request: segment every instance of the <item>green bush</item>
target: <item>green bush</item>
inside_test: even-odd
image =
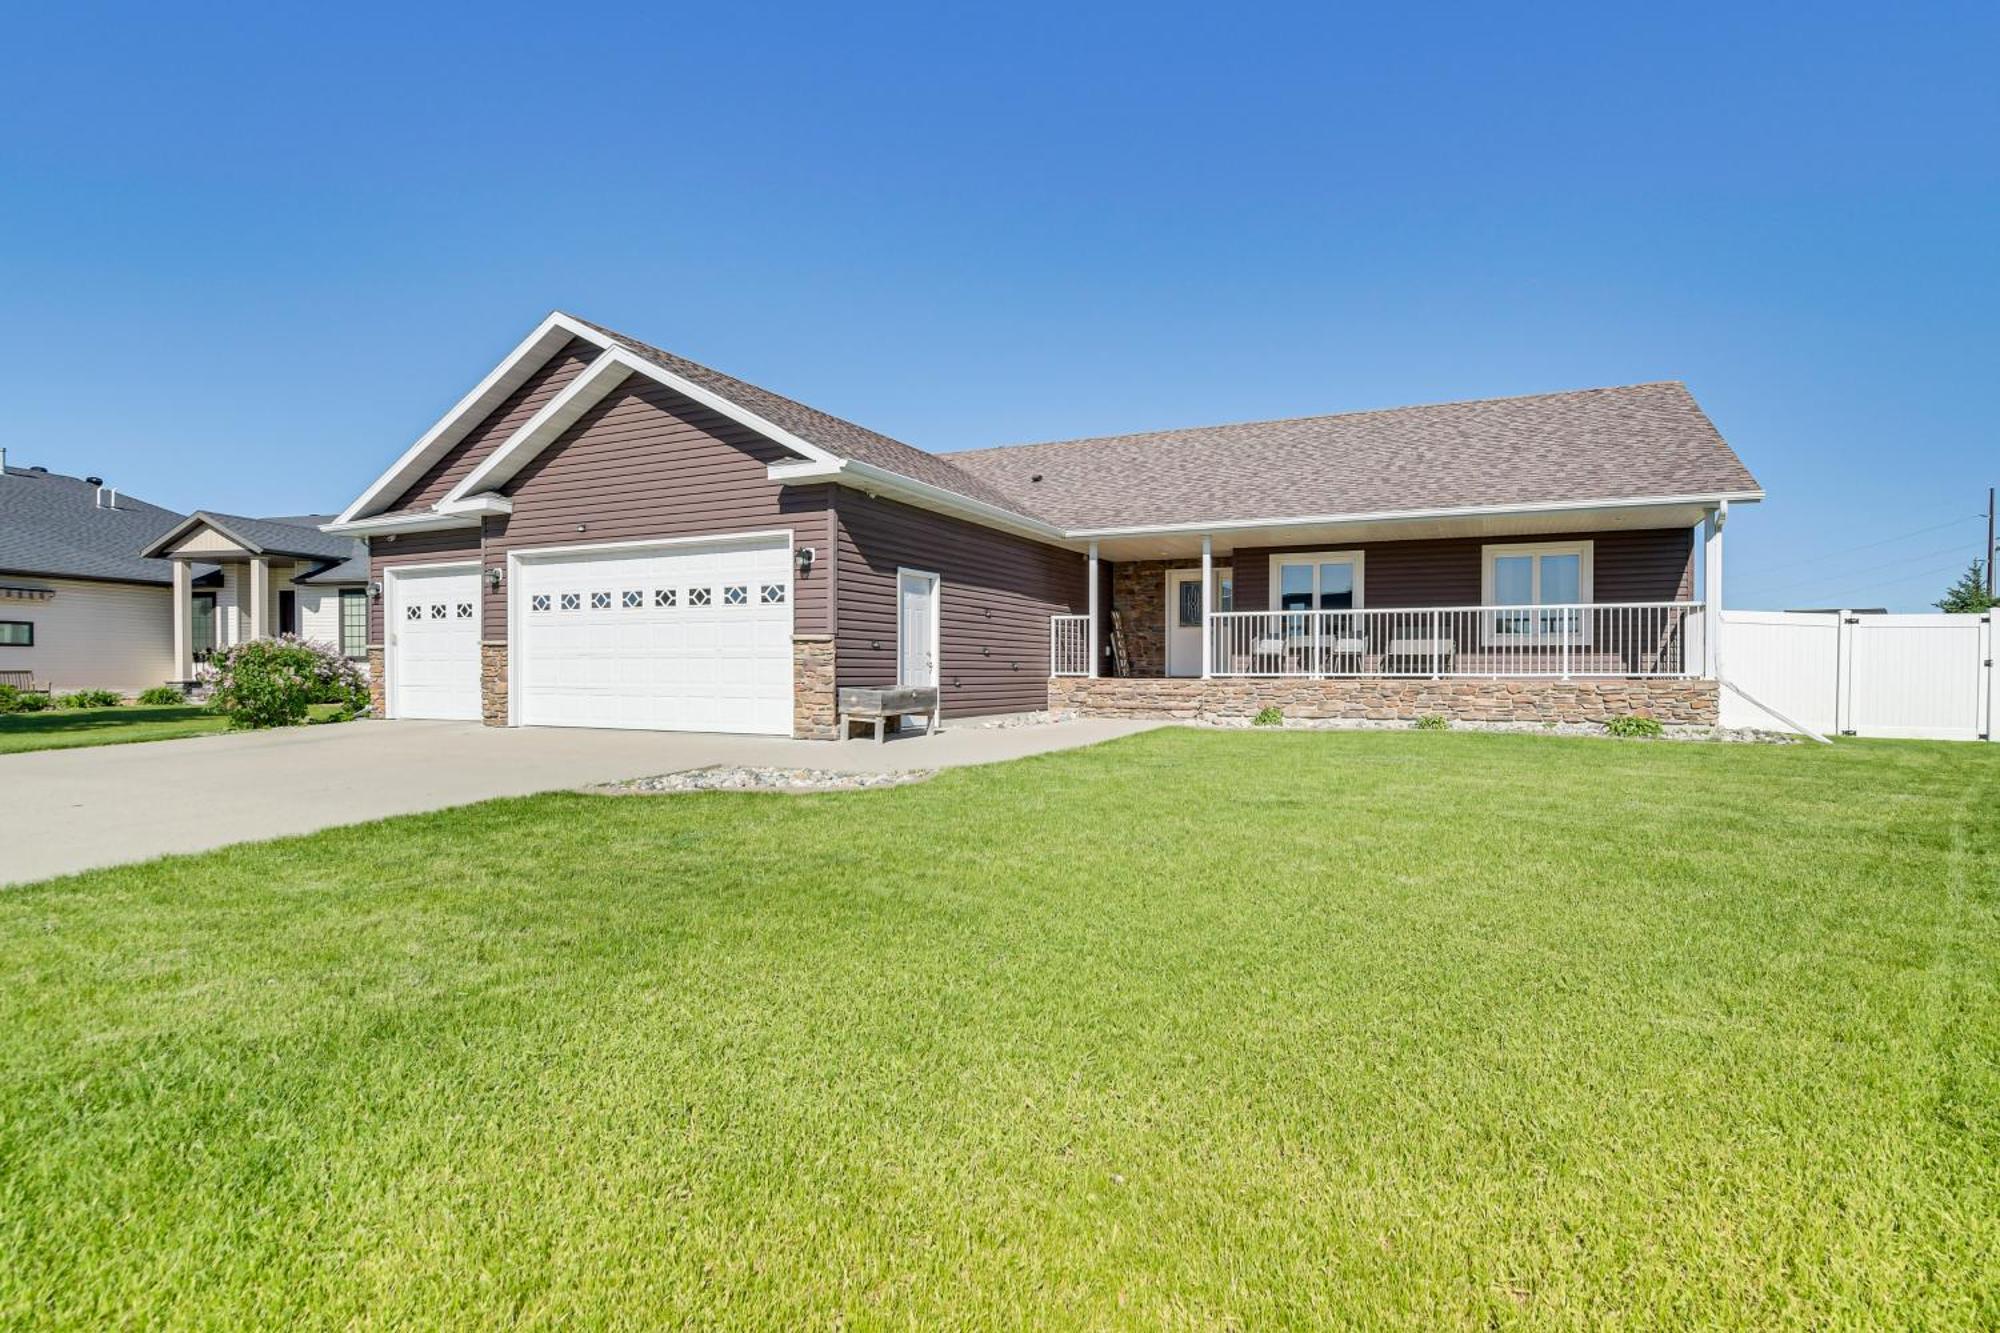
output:
[[[23,693],[17,686],[4,684],[0,684],[0,714],[10,713],[18,710],[17,702]]]
[[[86,689],[59,696],[54,699],[54,706],[61,709],[100,709],[122,706],[123,697],[116,692],[102,689]]]
[[[171,686],[161,685],[146,689],[137,696],[137,702],[144,705],[177,705],[185,702],[185,694],[180,690]]]
[[[217,651],[208,667],[214,685],[213,708],[229,717],[232,727],[255,728],[292,725],[305,721],[312,704],[333,704],[348,712],[357,712],[367,704],[367,685],[356,667],[331,645],[305,641],[292,636],[255,640]]]
[[[1282,726],[1283,716],[1280,710],[1274,706],[1266,706],[1256,713],[1252,720],[1252,724],[1256,726]]]
[[[1449,719],[1442,715],[1431,714],[1420,717],[1416,723],[1416,729],[1428,731],[1440,731],[1449,729],[1450,725]]]
[[[1663,734],[1662,725],[1652,717],[1635,715],[1613,718],[1605,724],[1606,733],[1616,737],[1631,738],[1657,738]]]
[[[37,692],[25,692],[9,687],[9,694],[5,697],[0,697],[0,713],[33,713],[47,710],[52,705],[49,694]]]

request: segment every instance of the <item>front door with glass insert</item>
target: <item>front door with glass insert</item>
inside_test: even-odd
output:
[[[1201,671],[1202,581],[1200,568],[1170,570],[1167,575],[1167,632],[1166,667],[1168,676],[1198,677]],[[1231,571],[1227,566],[1214,569],[1215,596],[1212,611],[1228,611],[1234,609]]]

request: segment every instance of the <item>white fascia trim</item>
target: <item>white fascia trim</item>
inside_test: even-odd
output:
[[[1558,514],[1584,510],[1682,505],[1715,505],[1720,502],[1754,503],[1765,497],[1762,490],[1721,494],[1605,498],[1571,501],[1475,506],[1251,519],[1238,519],[1112,528],[1068,529],[1064,535],[1074,538],[1217,533],[1237,530],[1330,525],[1334,524],[1508,515]]]
[[[1075,536],[1059,528],[967,496],[849,458],[825,466],[797,463],[771,464],[767,469],[767,477],[784,485],[823,481],[880,494],[928,509],[1044,541],[1064,542]]]
[[[467,497],[505,484],[587,411],[630,375],[633,367],[614,347],[601,352],[587,367],[495,449],[439,502],[438,508],[445,509],[464,501]]]
[[[564,344],[576,337],[603,348],[609,341],[605,335],[558,311],[550,314],[476,386],[456,403],[338,517],[336,523],[347,524],[387,503],[481,419],[539,369]]]
[[[612,342],[574,381],[512,435],[446,497],[447,503],[476,491],[505,484],[584,413],[632,374],[642,375],[669,388],[801,455],[805,466],[841,466],[844,460],[730,400]]]
[[[355,537],[367,537],[410,532],[421,532],[480,527],[481,518],[478,513],[442,513],[435,510],[331,522],[320,526],[320,530],[330,534]]]
[[[454,515],[486,515],[503,516],[511,514],[513,510],[512,498],[491,492],[485,492],[456,500],[448,499],[438,502],[434,507],[436,513]]]

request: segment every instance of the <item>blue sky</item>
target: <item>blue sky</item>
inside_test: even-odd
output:
[[[1685,379],[1773,496],[1730,524],[1728,601],[1737,605],[1881,604],[1919,609],[1981,548],[1985,486],[2000,480],[1994,401],[2000,344],[2000,8],[1720,8],[1068,6],[535,7],[41,6],[12,12],[0,66],[0,427],[11,460],[97,474],[158,503],[260,514],[341,507],[551,307],[573,310],[923,446],[939,449],[1670,378]]]

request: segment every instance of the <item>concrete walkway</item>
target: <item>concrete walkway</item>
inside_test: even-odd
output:
[[[0,756],[0,884],[24,882],[94,868],[480,801],[726,764],[869,771],[948,767],[994,762],[1081,746],[1149,729],[1155,722],[1079,720],[1025,727],[947,727],[935,737],[833,743],[757,737],[592,730],[487,728],[473,723],[372,722]]]

